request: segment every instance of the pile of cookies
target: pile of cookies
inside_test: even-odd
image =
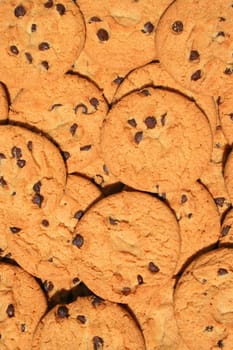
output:
[[[232,93],[233,79],[233,3],[229,0],[100,0],[93,2],[86,0],[1,0],[0,5],[0,122],[0,349],[9,350],[101,349],[132,350],[193,350],[232,349],[233,333],[233,249],[233,150],[233,100]]]

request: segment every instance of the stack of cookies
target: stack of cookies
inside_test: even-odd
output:
[[[229,0],[99,0],[94,2],[86,0],[1,0],[0,5],[0,227],[0,349],[13,350],[105,350],[193,350],[232,349],[233,335],[233,208],[233,98],[232,94],[233,78],[233,3]]]

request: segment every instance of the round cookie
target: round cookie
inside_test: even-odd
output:
[[[70,69],[74,59],[78,57],[83,47],[85,38],[85,27],[82,16],[77,5],[71,0],[63,0],[59,1],[47,0],[36,0],[38,1],[24,0],[20,1],[14,0],[2,0],[0,6],[0,27],[1,41],[0,45],[1,57],[0,77],[2,82],[6,85],[11,93],[11,88],[14,94],[22,88],[30,86],[36,88],[39,81],[49,75],[53,77],[54,81],[65,72]]]
[[[181,191],[170,192],[166,193],[166,198],[170,206],[174,211],[179,222],[181,241],[181,249],[176,271],[179,272],[183,266],[187,263],[192,256],[204,249],[213,245],[218,241],[220,229],[220,217],[215,202],[207,190],[200,184],[196,182],[188,189],[184,189]]]
[[[147,93],[146,86],[150,85],[168,87],[180,92],[195,100],[196,104],[204,111],[208,119],[213,133],[215,133],[217,122],[217,112],[214,99],[212,97],[194,93],[184,88],[175,81],[167,72],[162,66],[159,62],[154,62],[134,70],[128,74],[119,86],[114,97],[114,101],[117,101],[130,92],[139,89],[145,94]]]
[[[117,302],[127,303],[149,284],[153,288],[158,288],[163,285],[170,279],[174,272],[178,258],[180,246],[179,227],[173,214],[167,206],[159,200],[148,194],[133,192],[120,192],[120,193],[106,197],[90,208],[80,220],[73,235],[73,242],[77,245],[75,261],[78,267],[81,280],[95,293],[106,299]]]
[[[127,311],[119,305],[104,301],[100,302],[100,299],[93,297],[83,297],[68,305],[58,305],[53,309],[41,320],[33,339],[32,350],[53,350],[61,348],[64,350],[73,350],[78,349],[83,350],[92,349],[96,350],[105,349],[119,350],[117,349],[141,350],[145,350],[144,340],[140,331],[135,322]]]
[[[62,151],[66,160],[69,173],[78,172],[98,157],[100,138],[100,131],[103,120],[107,112],[107,105],[101,93],[96,86],[87,80],[76,75],[66,75],[56,80],[56,90],[52,81],[47,79],[46,84],[43,80],[37,87],[37,89],[26,89],[21,92],[13,102],[9,115],[9,119],[15,121],[32,125],[46,133],[58,144]]]
[[[228,157],[224,168],[224,175],[225,185],[230,199],[232,203],[233,201],[233,179],[232,175],[233,165],[233,153],[232,150]]]
[[[232,299],[233,279],[233,268],[232,264],[233,254],[233,249],[218,249],[201,256],[192,263],[187,269],[181,278],[177,286],[175,293],[175,314],[177,321],[179,331],[184,341],[188,346],[190,350],[209,350],[223,348],[227,350],[232,349],[233,334],[232,329],[232,313],[233,303]]]
[[[40,287],[34,279],[34,278],[18,267],[8,264],[0,263],[0,295],[1,299],[0,310],[0,318],[1,322],[0,333],[0,348],[4,350],[10,350],[17,349],[22,350],[31,348],[32,337],[40,320],[47,308],[46,299]]]
[[[212,146],[212,135],[208,121],[205,116],[194,103],[180,94],[161,88],[147,87],[147,93],[136,91],[122,98],[110,111],[103,126],[102,143],[102,150],[105,163],[111,173],[117,177],[120,181],[134,188],[150,192],[161,193],[189,186],[200,177],[210,158]]]
[[[232,21],[233,17],[231,0],[217,0],[205,1],[199,0],[195,1],[191,0],[176,0],[172,4],[165,12],[161,18],[156,31],[156,50],[158,58],[167,71],[182,85],[189,90],[202,94],[216,96],[230,89],[233,83],[232,68],[233,61],[232,54],[233,45],[232,32],[233,28]]]
[[[20,210],[5,218],[5,222],[9,249],[17,263],[30,273],[43,280],[45,289],[50,297],[61,289],[69,289],[75,286],[78,282],[78,268],[73,262],[76,251],[76,247],[72,244],[72,234],[78,221],[89,206],[98,199],[101,193],[99,189],[89,181],[79,176],[68,176],[64,195],[61,199],[59,204],[50,210],[43,210],[38,213],[28,211],[22,216]],[[18,230],[9,230],[13,227],[18,228]]]
[[[93,80],[102,88],[107,99],[110,103],[119,84],[128,72],[155,59],[156,55],[154,41],[154,37],[158,21],[163,12],[173,0],[160,0],[159,2],[154,0],[143,0],[139,1],[125,0],[104,0],[94,1],[90,3],[85,0],[79,0],[78,3],[85,19],[87,35],[84,48],[80,56],[76,61],[73,69],[87,76]]]
[[[6,90],[3,84],[0,83],[0,118],[1,122],[4,121],[6,121],[8,118],[8,112],[9,108],[8,103],[8,99],[7,95]]]
[[[233,130],[233,107],[232,98],[233,98],[231,90],[229,90],[221,96],[221,101],[219,104],[219,115],[223,132],[229,144],[232,145],[233,141],[233,136],[232,138]]]
[[[233,242],[233,209],[229,210],[224,218],[221,228],[220,238],[219,241],[220,245],[225,243],[229,243],[232,244]]]

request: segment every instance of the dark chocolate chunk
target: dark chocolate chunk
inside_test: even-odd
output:
[[[196,81],[200,79],[201,77],[201,70],[200,69],[198,70],[192,74],[191,79],[192,81]]]
[[[49,69],[49,65],[47,61],[42,61],[41,64],[47,71]]]
[[[136,120],[133,118],[131,119],[130,119],[127,121],[130,126],[135,127],[137,126]]]
[[[99,100],[96,98],[94,97],[90,99],[90,104],[95,107],[96,110],[99,104]]]
[[[20,159],[22,157],[22,153],[21,149],[15,146],[11,149],[11,153],[13,157],[13,158]]]
[[[78,127],[77,123],[76,123],[72,124],[72,126],[70,128],[70,132],[72,136],[74,136]]]
[[[57,104],[53,104],[49,110],[50,111],[52,111],[57,108],[62,106],[62,104],[58,103]]]
[[[150,22],[146,22],[144,25],[144,27],[141,31],[144,33],[150,33],[148,34],[152,33],[154,29],[154,25]]]
[[[148,116],[144,121],[144,122],[146,125],[148,129],[152,129],[155,128],[155,127],[157,123],[156,118],[153,116]]]
[[[38,46],[39,50],[42,51],[48,50],[50,47],[49,43],[45,42],[41,42]]]
[[[10,45],[10,50],[13,54],[18,55],[19,53],[19,52],[18,48],[14,45],[12,45],[11,47]]]
[[[82,109],[82,113],[85,114],[87,114],[88,111],[87,106],[82,103],[78,104],[74,109],[76,115],[78,111],[78,109]]]
[[[44,227],[48,227],[49,225],[49,221],[45,219],[43,219],[41,223]]]
[[[15,233],[19,233],[21,230],[21,228],[15,227],[10,227],[10,231],[15,234]]]
[[[59,318],[68,318],[69,314],[69,311],[67,307],[63,305],[64,306],[59,306],[57,310],[57,314]]]
[[[192,61],[199,59],[200,55],[198,51],[196,50],[192,50],[190,53],[189,60]]]
[[[138,144],[142,141],[143,137],[143,132],[141,131],[139,132],[137,132],[134,137],[135,142]]]
[[[80,282],[80,279],[77,277],[75,277],[72,282],[74,283],[72,284],[76,284]]]
[[[20,5],[16,7],[14,11],[15,16],[19,18],[19,17],[23,17],[26,13],[26,8],[25,10],[24,6]]]
[[[33,196],[32,201],[32,202],[38,206],[40,209],[41,207],[42,203],[44,199],[44,197],[40,194],[37,193]]]
[[[109,223],[112,225],[117,225],[119,221],[120,220],[115,219],[111,217],[109,217]]]
[[[32,56],[29,52],[25,52],[25,56],[29,64],[32,64],[33,60]]]
[[[220,276],[228,274],[228,270],[224,268],[219,268],[218,273],[219,277]]]
[[[102,338],[98,336],[94,336],[92,340],[93,340],[93,342],[94,350],[99,350],[103,349],[104,342]]]
[[[52,291],[54,287],[53,283],[51,281],[45,280],[43,284],[43,287],[46,292]]]
[[[223,226],[223,227],[221,231],[221,236],[226,236],[231,228],[231,225],[227,225]]]
[[[232,68],[227,67],[224,71],[224,74],[229,75],[233,74],[232,73]]]
[[[144,280],[143,282],[143,277],[141,275],[137,275],[137,280],[139,285],[143,284]]]
[[[36,193],[40,193],[41,185],[42,187],[41,181],[39,181],[33,185],[33,191]]]
[[[64,5],[59,3],[59,4],[56,5],[56,9],[61,16],[65,14],[66,10],[65,6]]]
[[[19,168],[23,168],[26,164],[26,161],[22,159],[18,159],[17,161],[17,165]]]
[[[7,186],[7,183],[3,176],[0,176],[0,185],[3,187]]]
[[[215,203],[219,206],[222,207],[223,207],[225,200],[225,198],[223,197],[216,197],[218,198],[214,198]]]
[[[21,331],[21,332],[25,332],[26,328],[26,324],[23,323],[23,325],[22,323],[20,327]]]
[[[77,211],[74,215],[74,218],[78,220],[80,220],[84,213],[82,210]]]
[[[143,89],[139,92],[145,96],[150,96],[151,94],[149,90],[147,89]]]
[[[205,332],[212,332],[214,328],[212,325],[208,325],[207,327],[206,325]]]
[[[109,35],[107,31],[104,29],[102,28],[97,31],[97,36],[100,41],[108,41],[109,39]]]
[[[159,267],[154,264],[153,262],[149,262],[148,267],[149,271],[153,273],[156,273],[160,271]]]
[[[36,32],[37,29],[37,25],[36,24],[32,24],[31,27],[31,32]]]
[[[83,315],[79,315],[78,314],[77,319],[80,323],[85,324],[87,320],[87,318]]]
[[[80,147],[80,151],[89,151],[91,149],[92,145],[87,145]]]
[[[163,113],[165,114],[161,115],[160,119],[162,127],[163,126],[165,126],[167,113]]]
[[[6,310],[6,313],[8,316],[10,318],[15,316],[15,312],[14,305],[13,304],[9,304]]]
[[[117,78],[113,80],[113,84],[114,83],[118,85],[122,83],[121,82],[125,79],[122,77],[118,76]]]
[[[175,21],[172,25],[172,30],[176,33],[181,33],[183,30],[183,23],[180,21]]]
[[[0,153],[0,161],[2,159],[6,159],[6,156],[2,153]]]
[[[31,151],[32,151],[32,144],[33,146],[32,141],[28,141],[27,146],[28,150]]]
[[[225,33],[223,31],[219,31],[216,36],[218,37],[219,36],[225,37]]]
[[[95,16],[94,16],[90,18],[88,22],[88,23],[97,22],[101,22],[101,19],[99,17]]]
[[[130,294],[131,292],[131,288],[127,287],[124,287],[121,291],[122,294],[126,296]]]
[[[223,348],[224,346],[223,340],[219,340],[217,343],[217,344],[219,348]]]
[[[65,161],[69,159],[70,157],[70,153],[66,151],[64,151],[63,150],[62,155]]]
[[[187,202],[188,199],[186,195],[184,193],[181,197],[181,204],[185,204],[183,203]]]
[[[84,239],[82,235],[78,234],[77,234],[72,241],[72,244],[79,248],[80,248],[82,247],[84,243]]]
[[[53,5],[53,0],[48,0],[45,4],[44,2],[44,7],[49,8],[51,8]]]
[[[109,171],[106,165],[104,163],[103,168],[103,170],[106,175],[109,175]]]

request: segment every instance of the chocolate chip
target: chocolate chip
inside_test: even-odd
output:
[[[217,344],[219,348],[223,348],[224,346],[223,340],[219,340],[217,343]]]
[[[3,187],[7,186],[7,182],[5,180],[3,176],[0,176],[0,185]]]
[[[233,113],[229,113],[231,114],[228,114],[231,120],[233,121]]]
[[[226,236],[231,228],[231,225],[227,225],[223,226],[223,227],[221,231],[221,236]]]
[[[92,340],[93,342],[94,350],[101,350],[103,348],[104,342],[102,338],[98,336],[94,336]]]
[[[90,99],[90,104],[95,107],[96,110],[99,104],[99,100],[96,98],[94,97]]]
[[[41,223],[44,227],[48,227],[49,225],[49,221],[45,219],[43,219]]]
[[[92,299],[92,305],[95,307],[102,304],[103,303],[103,299],[100,298],[96,296],[95,295]]]
[[[221,36],[224,37],[225,37],[225,33],[223,31],[219,31],[216,36],[217,37]]]
[[[226,18],[222,17],[218,17],[219,21],[221,22],[226,21]]]
[[[36,24],[32,24],[31,27],[31,32],[36,32],[37,29],[37,25]]]
[[[6,156],[2,153],[0,153],[0,161],[2,159],[6,159]]]
[[[153,262],[149,262],[148,267],[149,271],[153,273],[156,273],[160,271],[159,267],[154,264]]]
[[[112,225],[117,225],[119,221],[120,220],[115,219],[111,217],[109,217],[109,223]]]
[[[46,292],[49,292],[53,290],[54,286],[52,282],[51,281],[45,280],[43,284],[43,287]]]
[[[19,52],[18,48],[14,45],[12,45],[11,47],[10,45],[10,50],[13,54],[18,55],[19,53]]]
[[[219,277],[220,276],[228,274],[228,270],[224,268],[219,268],[218,273]]]
[[[72,282],[74,283],[72,284],[76,284],[80,282],[80,279],[77,277],[75,277]]]
[[[192,74],[191,79],[192,81],[196,81],[200,79],[201,77],[201,70],[198,70]]]
[[[17,161],[17,165],[19,168],[23,168],[26,164],[26,161],[22,159],[18,159]]]
[[[80,248],[82,247],[84,243],[84,239],[82,235],[78,234],[77,234],[72,241],[72,244],[79,248]]]
[[[122,77],[121,77],[118,76],[117,78],[113,80],[113,84],[114,83],[118,85],[122,83],[121,82],[125,79]]]
[[[192,50],[190,53],[189,60],[192,61],[199,59],[200,55],[198,51],[196,50]]]
[[[16,7],[14,11],[15,16],[19,18],[19,17],[23,17],[26,13],[26,12],[25,8],[21,5],[20,5]]]
[[[6,310],[6,314],[7,314],[9,318],[16,316],[15,315],[14,305],[13,304],[9,304]]]
[[[52,263],[53,261],[53,257],[52,257],[48,259],[48,262]]]
[[[39,181],[33,185],[33,191],[36,193],[40,193],[41,185],[42,187],[41,181]]]
[[[41,64],[47,71],[49,69],[49,65],[47,61],[42,61]]]
[[[187,215],[188,219],[191,219],[193,215],[192,213],[188,213]]]
[[[131,119],[130,119],[127,121],[130,126],[135,127],[137,126],[136,120],[133,118]]]
[[[48,0],[45,4],[44,2],[44,7],[49,8],[51,8],[53,5],[53,0]]]
[[[225,198],[223,197],[216,197],[218,198],[214,198],[215,203],[219,206],[222,207],[223,207],[225,200]]]
[[[150,96],[151,94],[149,90],[147,89],[143,89],[139,92],[145,96]]]
[[[32,56],[29,52],[25,52],[25,56],[29,64],[32,64],[33,60]]]
[[[124,287],[121,291],[122,294],[126,296],[130,294],[131,292],[131,288],[127,287]]]
[[[163,126],[165,126],[167,113],[163,113],[165,114],[161,115],[160,119],[162,127]]]
[[[21,331],[21,332],[25,332],[26,328],[26,324],[23,323],[23,325],[22,323],[20,327]]]
[[[45,42],[43,42],[39,44],[38,47],[40,51],[44,51],[49,49],[50,47],[49,43]]]
[[[11,153],[13,157],[13,158],[20,159],[22,157],[22,153],[21,148],[19,148],[15,146],[11,149]]]
[[[106,175],[109,175],[109,171],[106,165],[104,163],[103,168],[103,170]]]
[[[150,22],[146,22],[144,25],[144,27],[141,31],[144,33],[152,33],[154,29],[154,25]]]
[[[101,19],[99,17],[95,16],[94,16],[90,18],[88,22],[88,23],[97,22],[101,22]]]
[[[27,146],[28,150],[31,151],[32,151],[32,144],[33,146],[32,141],[28,141]]]
[[[57,310],[57,314],[59,318],[68,318],[69,314],[69,311],[67,307],[65,306],[59,306]]]
[[[19,233],[21,230],[21,228],[15,227],[10,227],[10,231],[15,234],[15,233]]]
[[[148,116],[144,121],[144,122],[146,125],[148,129],[151,129],[155,128],[155,127],[157,123],[156,118],[152,116]]]
[[[78,109],[82,109],[82,113],[85,114],[87,114],[88,111],[87,106],[81,103],[82,104],[78,104],[74,109],[76,115],[78,111]]]
[[[35,194],[33,198],[32,197],[32,202],[38,206],[40,209],[42,204],[42,203],[44,199],[44,198],[43,196],[39,194]]]
[[[89,151],[91,149],[92,145],[87,145],[80,147],[80,151]]]
[[[229,75],[233,74],[232,73],[232,68],[227,67],[224,71],[224,74]]]
[[[176,33],[181,33],[183,30],[183,23],[180,21],[175,21],[172,25],[172,30]]]
[[[64,5],[59,3],[59,4],[56,5],[56,9],[61,16],[65,14],[66,10],[65,6]]]
[[[97,37],[98,37],[100,41],[108,41],[109,39],[109,35],[107,31],[105,29],[101,28],[102,29],[99,29],[97,33]]]
[[[214,328],[212,325],[208,325],[207,327],[206,325],[205,332],[212,332]]]
[[[70,153],[66,151],[64,151],[63,150],[62,155],[65,161],[69,159],[70,157]]]
[[[79,315],[78,314],[77,319],[80,323],[85,324],[87,320],[85,316],[83,315]]]
[[[52,111],[57,108],[62,106],[62,104],[58,103],[57,104],[53,104],[49,110],[50,111]]]
[[[135,142],[138,144],[142,141],[143,137],[143,132],[141,131],[139,132],[137,132],[134,137]]]
[[[183,203],[187,202],[188,199],[186,195],[184,193],[181,197],[181,204],[185,204]]]
[[[143,282],[143,277],[141,275],[137,275],[137,280],[139,285],[143,284],[144,280]]]
[[[74,215],[74,218],[78,220],[80,220],[84,213],[82,210],[77,211]]]
[[[72,126],[70,128],[70,132],[72,136],[74,136],[78,127],[77,123],[76,123],[72,124]]]

